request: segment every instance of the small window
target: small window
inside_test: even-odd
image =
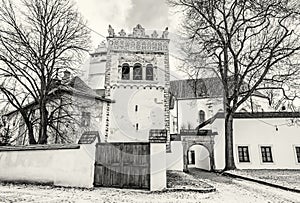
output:
[[[139,129],[139,125],[140,124],[136,123],[136,128],[137,132]]]
[[[146,80],[153,80],[154,76],[153,78],[153,66],[150,64],[149,63],[146,67]]]
[[[130,68],[128,64],[126,63],[122,65],[122,80],[129,80],[130,78]]]
[[[83,127],[89,127],[90,125],[91,113],[89,112],[82,112],[81,125]]]
[[[190,164],[194,165],[195,163],[195,151],[191,150],[190,153],[189,160],[189,164]]]
[[[295,147],[296,155],[298,164],[299,162],[300,164],[300,147]]]
[[[133,80],[142,80],[142,68],[141,64],[135,64],[133,68]]]
[[[202,123],[205,121],[205,112],[202,110],[200,110],[199,113],[199,122]]]
[[[263,146],[261,147],[262,161],[264,163],[272,163],[273,161],[271,147],[269,146]]]
[[[249,153],[248,146],[238,146],[238,152],[239,162],[250,162],[249,155]]]
[[[135,110],[137,113],[138,109],[138,105],[135,106]]]

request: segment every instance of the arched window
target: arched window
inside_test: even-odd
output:
[[[129,80],[130,78],[130,69],[129,64],[126,63],[122,65],[122,80]]]
[[[202,123],[205,121],[205,112],[202,110],[200,110],[199,113],[199,122]]]
[[[153,78],[153,66],[150,64],[149,63],[146,67],[146,80],[153,80],[154,76]]]
[[[141,64],[135,64],[133,68],[133,80],[142,80],[142,68]]]

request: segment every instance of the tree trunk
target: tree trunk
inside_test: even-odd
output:
[[[28,117],[28,115],[22,111],[21,110],[21,114],[23,118],[23,119],[28,131],[28,135],[29,143],[30,145],[37,144],[37,143],[34,137],[33,125],[32,124]]]
[[[234,161],[233,142],[233,117],[232,113],[226,112],[225,119],[225,166],[224,170],[232,170],[236,169],[235,163]],[[227,109],[226,111],[228,111]]]
[[[48,114],[46,106],[46,102],[43,98],[40,104],[40,121],[39,138],[38,143],[41,144],[47,144],[47,140],[48,138],[47,134],[48,118]]]
[[[34,137],[33,127],[30,122],[29,124],[28,122],[28,126],[26,123],[28,132],[29,143],[30,145],[37,144],[37,143]]]

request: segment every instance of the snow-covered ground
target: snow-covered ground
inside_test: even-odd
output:
[[[247,177],[254,179],[262,180],[263,181],[274,184],[287,187],[289,188],[296,189],[300,190],[300,170],[285,170],[276,169],[272,170],[239,170],[229,171],[229,173],[230,173]]]
[[[146,191],[136,190],[117,189],[107,188],[96,188],[92,190],[68,188],[55,188],[48,186],[19,185],[7,184],[0,184],[0,202],[141,202],[145,203],[150,202],[158,202],[177,203],[181,202],[226,203],[233,203],[238,202],[247,203],[251,203],[255,202],[259,203],[270,202],[274,203],[285,202],[300,202],[300,194],[282,190],[239,179],[234,179],[211,173],[203,172],[192,168],[190,174],[207,183],[216,187],[217,191],[215,192],[203,194],[204,193],[188,192],[163,192],[151,193]]]

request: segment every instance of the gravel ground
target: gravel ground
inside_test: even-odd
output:
[[[264,181],[270,183],[287,187],[300,190],[300,170],[235,170],[233,171],[227,171],[230,173],[247,177],[255,179],[263,180]]]
[[[235,179],[218,175],[217,174],[200,171],[196,169],[191,169],[190,173],[193,177],[216,187],[217,191],[210,193],[184,192],[159,192],[151,193],[147,191],[139,190],[116,189],[110,188],[96,188],[92,190],[71,188],[63,188],[47,186],[42,186],[19,184],[21,185],[9,184],[0,184],[0,202],[37,202],[41,203],[46,202],[97,202],[140,202],[144,203],[153,202],[179,203],[183,202],[192,203],[196,202],[211,203],[234,203],[238,202],[249,203],[257,202],[259,203],[300,202],[300,194],[290,192],[239,179]]]
[[[190,189],[194,189],[192,188],[199,189],[213,189],[214,187],[210,185],[205,182],[201,181],[201,179],[197,179],[192,175],[183,172],[177,171],[168,171],[167,174],[167,187],[170,188],[183,189],[181,188]]]

